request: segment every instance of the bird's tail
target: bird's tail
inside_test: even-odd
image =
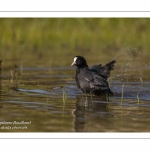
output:
[[[113,61],[112,61],[108,63],[104,66],[102,66],[100,70],[100,74],[106,78],[107,79],[110,75],[111,70],[115,69],[114,68],[114,66],[116,62],[114,59]]]
[[[114,60],[110,62],[105,65],[104,67],[109,70],[113,70],[115,68],[113,68],[115,63],[117,62]]]

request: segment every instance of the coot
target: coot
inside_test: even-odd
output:
[[[76,83],[79,89],[81,89],[84,94],[101,95],[107,94],[109,95],[113,95],[113,93],[110,89],[107,80],[110,75],[111,70],[113,70],[114,64],[117,62],[114,60],[108,63],[104,66],[100,65],[95,65],[91,68],[89,68],[86,61],[84,57],[80,56],[75,56],[74,59],[73,64],[72,62],[71,66],[77,66],[75,79],[76,81]]]

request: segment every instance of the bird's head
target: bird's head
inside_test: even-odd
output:
[[[80,68],[84,67],[88,67],[88,66],[84,57],[80,56],[75,56],[72,64],[70,65],[72,66],[82,67]]]

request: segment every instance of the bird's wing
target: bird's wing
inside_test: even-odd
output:
[[[111,69],[112,71],[114,66],[114,64],[117,62],[114,60],[108,63],[104,66],[100,65],[102,64],[98,65],[94,65],[91,69],[91,70],[95,71],[100,74],[100,75],[106,79],[110,76]]]
[[[100,76],[96,75],[94,75],[94,79],[92,83],[96,86],[99,86],[108,87],[108,83],[107,80]]]
[[[90,88],[99,88],[108,89],[109,87],[107,80],[101,76],[97,75],[95,72],[91,72],[89,71],[86,76],[87,77],[84,77],[85,80],[90,83]]]

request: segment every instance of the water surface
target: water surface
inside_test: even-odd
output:
[[[62,67],[56,66],[49,67],[25,66],[22,68],[17,68],[22,74],[15,79],[11,80],[10,75],[10,70],[3,68],[3,71],[1,75],[1,86],[0,109],[0,132],[149,132],[150,128],[149,124],[150,120],[149,116],[150,112],[150,83],[148,73],[149,75],[149,67],[138,66],[130,66],[130,70],[126,68],[126,74],[117,69],[113,71],[110,81],[110,87],[115,94],[113,97],[105,97],[84,96],[81,91],[77,87],[74,79],[75,73],[75,67],[66,66]]]

